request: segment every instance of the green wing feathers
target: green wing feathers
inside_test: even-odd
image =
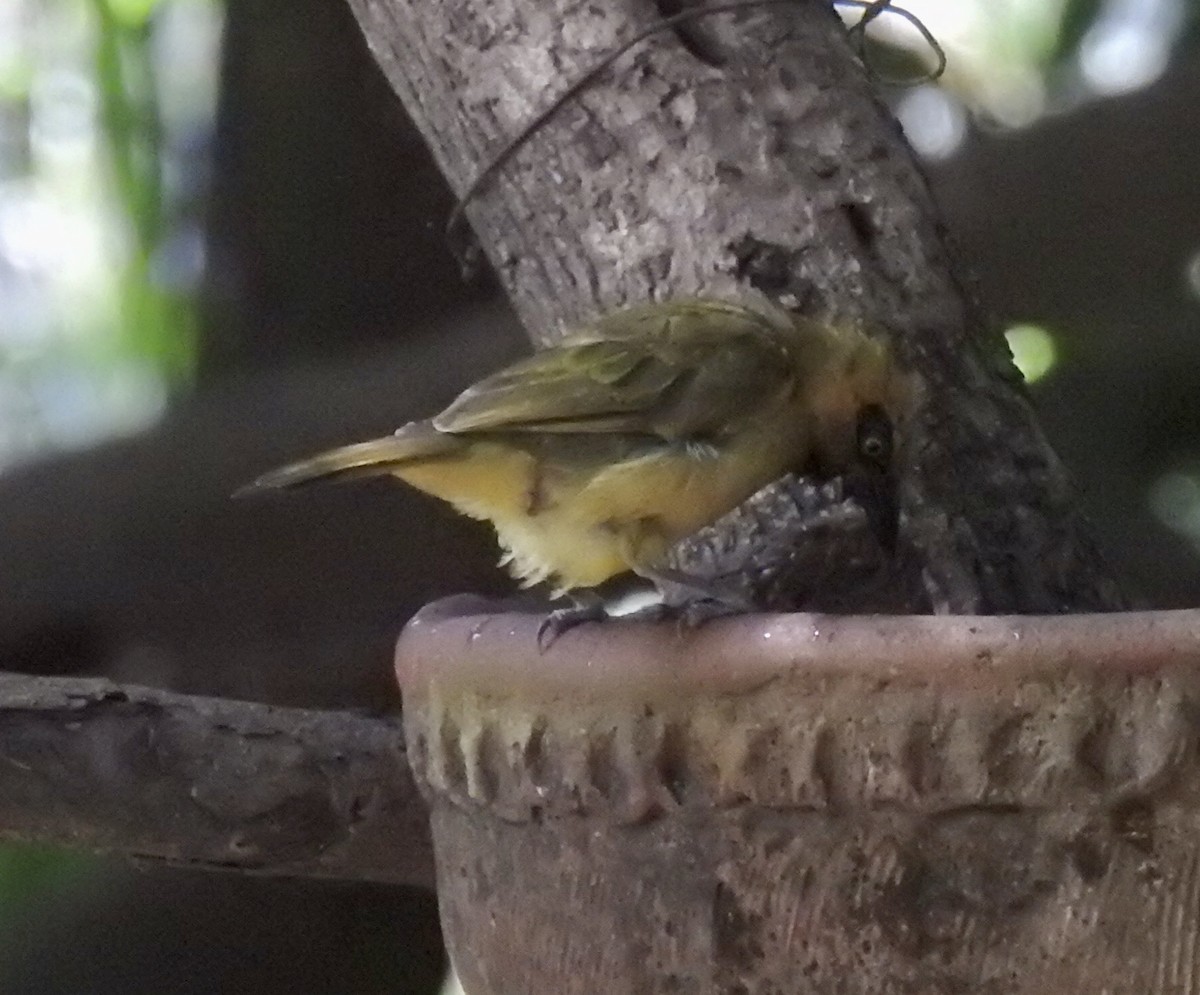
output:
[[[344,446],[269,472],[238,492],[237,497],[269,490],[290,488],[324,479],[347,479],[390,474],[398,465],[417,459],[434,458],[455,453],[464,446],[463,440],[438,432],[428,421],[409,423],[392,435],[365,442]]]
[[[596,341],[549,348],[486,379],[467,390],[433,421],[441,431],[456,433],[483,431],[589,431],[588,423],[597,422],[610,426],[599,430],[617,430],[613,419],[635,422],[659,400],[688,370],[645,343]]]
[[[571,433],[598,436],[655,438],[671,442],[697,440],[712,441],[758,417],[763,407],[797,386],[796,325],[787,313],[716,301],[686,300],[635,307],[605,316],[574,335],[475,384],[432,420],[410,423],[391,436],[340,448],[265,474],[239,494],[296,486],[320,479],[341,479],[387,474],[410,461],[461,454],[472,436],[508,436],[514,445],[518,435]],[[814,330],[802,338],[811,339],[815,363],[824,350],[824,335]]]
[[[589,330],[513,365],[468,389],[432,422],[438,430],[449,433],[498,432],[622,433],[659,436],[671,440],[709,434],[710,430],[735,424],[754,401],[790,382],[791,369],[777,329],[757,313],[733,306],[717,308],[686,301],[671,308],[637,308],[603,319]]]

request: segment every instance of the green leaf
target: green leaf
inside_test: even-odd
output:
[[[163,0],[102,0],[112,15],[122,26],[134,28],[144,25]]]

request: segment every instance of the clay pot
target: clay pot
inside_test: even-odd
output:
[[[1200,696],[1200,612],[1040,618],[747,616],[679,635],[672,626],[616,622],[578,627],[539,654],[534,615],[418,615],[400,639],[397,658],[410,760],[431,806],[440,902],[447,941],[468,995],[711,993],[1183,993],[1200,988],[1200,778],[1196,750]]]

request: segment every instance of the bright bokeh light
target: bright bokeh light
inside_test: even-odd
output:
[[[44,69],[34,75],[29,93],[30,141],[35,157],[52,164],[70,165],[95,156],[97,151],[97,98],[94,82],[76,68],[64,66]]]
[[[440,991],[440,995],[466,995],[456,974],[451,970],[444,983]]]
[[[1108,95],[1122,93],[1141,88],[1157,80],[1167,68],[1172,47],[1183,29],[1185,0],[1105,0],[1100,17],[1083,38],[1079,52],[1079,64],[1084,80],[1097,93]]]
[[[1186,285],[1189,292],[1192,296],[1200,300],[1200,250],[1194,252],[1185,264],[1184,273]]]
[[[919,154],[929,159],[943,159],[956,152],[967,134],[967,115],[962,103],[953,96],[937,86],[925,85],[913,89],[902,95],[896,107],[896,114],[910,142]]]
[[[33,275],[53,274],[57,282],[77,284],[103,281],[102,266],[105,253],[105,221],[93,205],[76,202],[55,195],[53,188],[26,180],[14,180],[0,186],[0,252],[15,271]],[[4,326],[0,321],[0,337]]]
[[[944,50],[948,67],[936,86],[898,94],[898,112],[916,149],[929,158],[943,158],[953,153],[966,136],[968,113],[990,127],[1019,128],[1032,124],[1048,112],[1071,106],[1086,98],[1127,92],[1154,82],[1162,75],[1185,26],[1187,0],[1097,0],[1096,9],[1073,59],[1062,60],[1061,43],[1068,0],[897,0],[897,4],[921,20]],[[873,38],[906,51],[930,68],[935,64],[928,44],[914,26],[900,16],[883,14],[867,29]],[[862,9],[843,7],[841,13],[847,24],[860,18]]]
[[[1057,363],[1057,351],[1054,339],[1051,333],[1042,327],[1030,324],[1020,324],[1008,328],[1004,333],[1013,356],[1014,362],[1027,382],[1032,384],[1044,378]]]
[[[1172,471],[1161,476],[1152,486],[1149,492],[1149,506],[1155,517],[1173,532],[1200,546],[1200,473],[1193,471]]]
[[[1084,40],[1080,53],[1080,65],[1084,78],[1097,93],[1112,95],[1138,89],[1153,82],[1161,76],[1167,66],[1169,54],[1167,46],[1162,39],[1148,37],[1131,25],[1120,24],[1111,26],[1103,31],[1090,33]]]

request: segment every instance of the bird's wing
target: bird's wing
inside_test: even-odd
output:
[[[688,299],[684,298],[663,303],[640,304],[602,315],[570,338],[590,337],[604,339],[684,336],[719,329],[733,334],[750,333],[774,336],[793,330],[793,318],[786,312],[765,303],[754,308],[732,302],[709,299]]]
[[[711,435],[743,420],[764,397],[777,396],[794,374],[782,344],[748,319],[733,322],[709,313],[659,315],[630,323],[601,321],[597,326],[496,373],[470,388],[432,421],[438,430],[449,433],[500,431],[515,432],[624,433],[658,436],[672,440]]]

